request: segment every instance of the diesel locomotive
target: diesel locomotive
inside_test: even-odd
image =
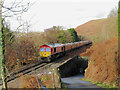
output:
[[[46,61],[49,62],[53,60],[58,57],[61,57],[59,56],[66,55],[64,54],[74,49],[76,49],[84,45],[90,44],[93,42],[86,40],[88,41],[82,41],[70,43],[61,44],[61,43],[47,44],[43,44],[45,45],[40,46],[39,53],[40,51],[40,57],[41,59]]]

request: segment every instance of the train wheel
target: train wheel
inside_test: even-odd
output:
[[[51,58],[48,57],[47,60],[47,62],[51,62]]]

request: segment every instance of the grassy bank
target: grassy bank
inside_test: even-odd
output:
[[[99,82],[94,82],[90,80],[88,80],[84,78],[81,79],[92,83],[93,84],[94,84],[102,88],[119,88],[119,87],[115,85],[115,81],[112,85],[109,83],[103,83],[103,84]]]

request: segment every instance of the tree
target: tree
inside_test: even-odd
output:
[[[113,8],[110,12],[108,16],[108,18],[113,17],[117,17],[118,15],[117,10],[118,12],[117,8]]]
[[[58,37],[58,43],[66,43],[67,40],[66,39],[65,31],[63,30],[61,30],[59,34],[58,32],[57,39]]]
[[[118,45],[120,45],[120,2],[119,0],[118,7]],[[118,73],[119,75],[118,76],[120,77],[120,56],[119,54],[118,57],[118,70],[119,68]],[[120,79],[119,81],[120,78],[119,78],[118,77],[118,83],[120,88]],[[120,53],[120,48],[118,46],[119,51],[118,49],[118,54]]]
[[[74,28],[71,28],[67,30],[70,32],[72,38],[72,42],[75,42],[79,40],[77,33]]]
[[[5,66],[5,60],[6,62],[5,57],[5,45],[6,47],[5,42],[5,31],[6,33],[8,29],[6,27],[5,29],[2,22],[2,18],[3,16],[4,20],[8,17],[12,17],[13,15],[17,15],[27,11],[28,7],[27,8],[24,4],[23,6],[23,2],[22,4],[23,0],[19,1],[16,1],[16,0],[9,6],[4,6],[3,3],[3,1],[5,5],[5,0],[1,1],[3,0],[0,0],[0,54],[1,68],[1,75],[3,83],[3,88],[7,89],[7,78]],[[14,37],[13,36],[9,34],[10,38]],[[26,5],[29,6],[29,3]],[[3,9],[5,10],[2,10]]]
[[[4,22],[4,20],[3,18],[1,22],[2,24],[2,28],[4,32],[3,31],[5,38],[5,46],[9,45],[7,44],[12,44],[14,40],[14,36],[15,37],[13,33],[8,26],[8,24],[7,26]]]
[[[2,27],[2,21],[1,23],[2,19],[2,0],[0,0],[0,57],[1,65],[0,63],[1,67],[1,75],[3,83],[3,88],[6,88],[7,90],[7,80],[6,76],[5,63],[5,45],[4,40],[5,38],[3,33],[4,31]]]
[[[6,68],[5,63],[6,59],[5,58],[5,47],[7,43],[7,42],[9,38],[9,42],[11,42],[13,38],[12,34],[8,28],[8,26],[5,27],[4,22],[3,24],[3,19],[1,19],[1,30],[0,34],[1,38],[0,49],[2,53],[0,54],[2,55],[0,59],[1,59],[1,74],[3,81],[3,88],[7,88],[7,80],[6,76],[7,78],[6,72]]]

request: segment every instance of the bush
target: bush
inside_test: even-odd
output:
[[[25,37],[20,37],[19,39],[17,38],[15,42],[6,46],[6,65],[9,70],[9,71],[20,67],[24,65],[27,65],[36,61],[38,61],[37,56],[38,58],[38,53],[36,48],[33,42],[31,42],[29,38]]]

